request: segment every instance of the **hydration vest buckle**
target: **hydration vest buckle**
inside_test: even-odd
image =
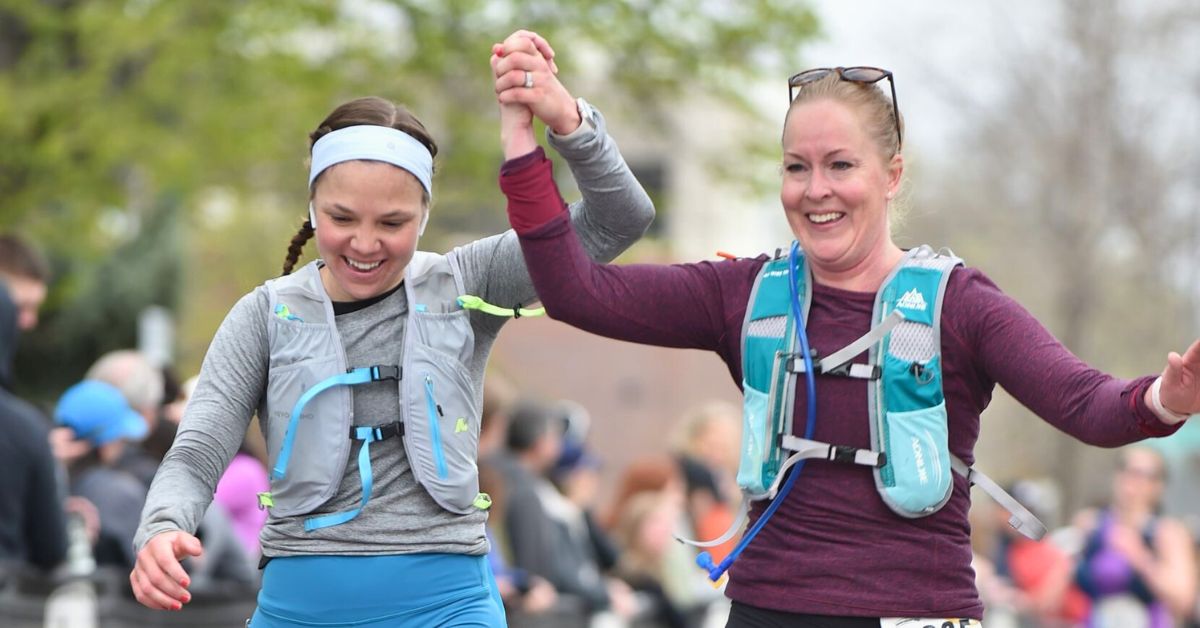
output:
[[[349,438],[356,440],[368,440],[368,438],[374,442],[382,441],[395,436],[404,436],[405,431],[403,422],[394,422],[394,423],[378,426],[351,426],[349,429]]]
[[[797,374],[802,374],[806,372],[803,354],[798,352],[780,354],[786,359],[785,368],[788,373]],[[810,348],[810,355],[814,370],[814,374],[821,374],[822,370],[818,360],[819,352],[814,348]]]
[[[882,376],[882,370],[879,365],[856,363],[845,363],[827,370],[820,369],[823,374],[834,375],[859,379],[876,380]]]
[[[845,463],[854,463],[855,460],[856,448],[845,446],[840,446],[834,445],[829,458],[833,461]]]
[[[379,365],[370,367],[372,381],[394,380],[399,381],[401,377],[402,370],[400,366],[394,365]]]

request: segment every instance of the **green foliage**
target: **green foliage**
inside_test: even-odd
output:
[[[0,146],[0,225],[18,228],[46,248],[59,271],[41,328],[25,341],[17,372],[44,392],[62,388],[101,351],[133,343],[135,314],[151,303],[179,308],[182,372],[192,372],[217,323],[238,295],[278,272],[289,238],[304,217],[307,134],[334,105],[351,97],[374,94],[405,103],[431,128],[440,146],[435,214],[425,245],[434,249],[463,234],[487,233],[505,228],[501,197],[493,181],[500,160],[497,123],[488,59],[491,45],[521,26],[539,31],[555,46],[563,82],[611,113],[659,119],[670,115],[670,103],[696,90],[743,107],[742,87],[763,76],[780,79],[798,65],[799,44],[814,34],[817,25],[809,11],[786,0],[756,0],[738,3],[681,0],[549,1],[438,0],[386,1],[257,0],[253,2],[162,1],[0,0]]]

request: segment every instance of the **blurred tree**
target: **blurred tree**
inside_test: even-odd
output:
[[[181,326],[179,366],[185,376],[195,369],[217,323],[238,296],[278,271],[289,238],[304,217],[306,135],[334,104],[354,96],[376,94],[408,104],[432,129],[440,147],[436,212],[425,246],[434,250],[467,234],[494,232],[506,226],[494,180],[499,158],[495,108],[488,65],[489,46],[520,26],[539,31],[555,45],[565,83],[605,108],[651,119],[669,115],[672,101],[690,90],[702,90],[738,108],[747,105],[742,87],[765,75],[776,78],[798,65],[800,43],[817,31],[812,13],[788,0],[715,1],[399,0],[259,0],[255,2],[0,0],[0,146],[0,223],[26,232],[47,247],[59,274],[40,329],[25,339],[17,363],[24,388],[50,396],[81,374],[98,352],[134,343],[136,313],[152,303],[174,308]]]
[[[1175,0],[1150,4],[1116,0],[1061,0],[1043,6],[1052,26],[1032,34],[1001,10],[994,17],[1007,47],[994,66],[973,70],[995,73],[1000,89],[984,99],[970,97],[950,76],[942,83],[945,95],[972,113],[965,146],[970,158],[952,154],[934,173],[943,183],[920,204],[938,207],[929,218],[915,216],[911,227],[950,244],[969,262],[986,270],[998,284],[1035,313],[1071,351],[1105,371],[1126,377],[1161,370],[1168,350],[1182,351],[1195,338],[1200,322],[1200,297],[1196,281],[1200,264],[1200,214],[1197,188],[1200,89],[1200,59],[1185,54],[1200,34],[1200,15],[1194,3]],[[988,414],[992,430],[985,429],[980,445],[999,455],[982,459],[1007,467],[1000,476],[1053,475],[1063,489],[1067,508],[1073,509],[1107,491],[1094,478],[1106,476],[1106,454],[1060,434],[1042,439],[1048,428],[1004,397]]]

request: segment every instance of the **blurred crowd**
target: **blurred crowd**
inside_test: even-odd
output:
[[[492,552],[489,557],[514,624],[546,614],[558,617],[586,615],[593,626],[651,625],[673,628],[723,625],[728,608],[720,591],[709,584],[704,573],[695,566],[695,552],[674,538],[715,537],[733,522],[740,495],[734,482],[739,444],[739,415],[735,407],[717,402],[700,406],[679,419],[671,452],[634,460],[623,469],[611,471],[586,442],[591,418],[585,409],[570,401],[544,402],[518,394],[497,375],[490,375],[485,390],[480,446],[480,488],[493,497],[488,526]],[[616,480],[613,497],[602,503],[598,498],[603,473]],[[729,548],[714,548],[719,560]]]
[[[1007,513],[992,505],[993,518],[980,522],[975,531],[979,552],[974,561],[980,593],[987,609],[984,623],[991,628],[1062,628],[1084,626],[1091,628],[1160,628],[1200,626],[1197,602],[1196,528],[1193,522],[1166,513],[1181,512],[1181,505],[1165,499],[1169,462],[1158,450],[1142,445],[1123,449],[1111,478],[1111,492],[1107,501],[1074,514],[1061,526],[1061,494],[1053,482],[1042,478],[1015,482],[1009,491],[1053,529],[1044,539],[1036,541],[1024,537],[1007,526]]]
[[[480,485],[492,500],[488,528],[490,561],[513,626],[660,626],[666,628],[721,626],[728,612],[727,601],[695,565],[695,550],[675,538],[716,538],[736,520],[741,497],[735,481],[740,435],[740,409],[720,402],[701,403],[676,419],[670,449],[614,469],[588,442],[592,420],[586,408],[574,402],[533,398],[498,374],[489,374],[482,413],[479,454]],[[133,566],[132,541],[155,470],[174,440],[194,379],[182,381],[173,370],[130,348],[103,355],[49,407],[40,408],[12,394],[13,358],[20,333],[34,329],[49,278],[48,265],[33,247],[18,237],[0,234],[0,454],[7,472],[0,476],[0,592],[24,577],[59,582],[104,570],[126,575]],[[1036,542],[1009,529],[1005,511],[980,503],[974,518],[977,578],[989,628],[1068,627],[1159,628],[1197,626],[1197,527],[1192,519],[1173,516],[1200,502],[1186,482],[1169,485],[1169,470],[1187,458],[1140,446],[1121,450],[1108,502],[1064,517],[1059,490],[1049,479],[1028,479],[1013,483],[1010,492],[1054,530]],[[264,441],[254,421],[224,476],[199,531],[206,552],[186,564],[196,592],[247,596],[258,588],[258,533],[266,518],[257,496],[269,490]],[[730,551],[733,541],[710,550],[717,562]]]
[[[13,395],[13,360],[20,334],[36,327],[50,274],[46,261],[31,244],[15,235],[0,235],[0,385],[0,453],[9,472],[0,477],[0,560],[5,584],[25,578],[50,580],[84,576],[100,571],[127,575],[135,561],[132,543],[150,483],[161,460],[171,446],[193,381],[181,382],[170,365],[159,365],[135,349],[107,352],[89,367],[83,379],[67,388],[50,407],[42,408]],[[188,566],[200,589],[244,589],[257,585],[258,531],[267,514],[257,508],[256,492],[268,490],[262,436],[252,427],[242,448],[223,476],[213,507],[208,510],[200,531],[208,551]]]

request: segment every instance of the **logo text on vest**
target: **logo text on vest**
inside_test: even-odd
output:
[[[913,451],[915,464],[919,482],[923,485],[928,483],[928,476],[927,472],[921,444],[918,438],[914,436],[910,439]]]

